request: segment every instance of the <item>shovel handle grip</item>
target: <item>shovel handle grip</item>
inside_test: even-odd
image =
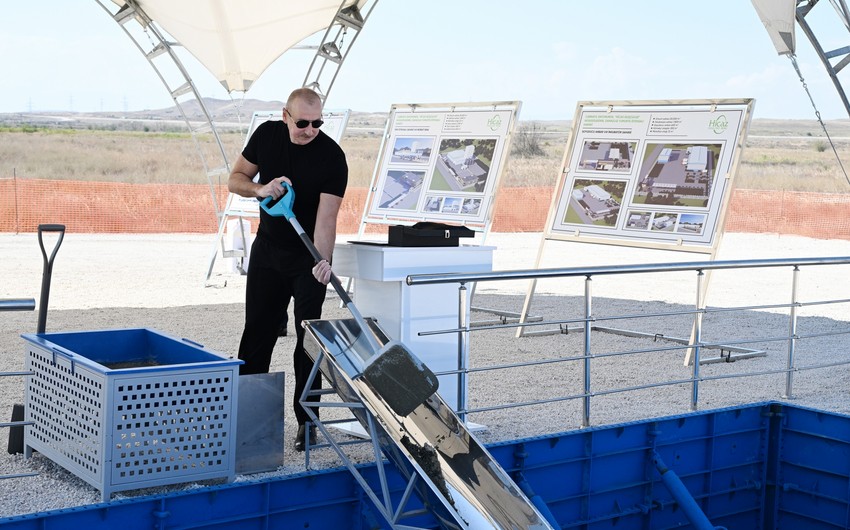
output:
[[[44,333],[46,328],[46,320],[53,264],[56,255],[63,240],[65,232],[65,225],[59,224],[40,224],[38,227],[38,240],[43,258],[43,267],[42,284],[40,296],[39,310],[37,328],[37,333]],[[58,232],[58,237],[49,257],[46,251],[42,235],[45,232]]]
[[[263,210],[270,215],[278,217],[284,216],[288,221],[294,218],[294,213],[292,209],[294,202],[294,192],[290,184],[285,181],[281,181],[281,185],[284,190],[284,194],[280,198],[276,199],[270,196],[261,200],[260,204]]]

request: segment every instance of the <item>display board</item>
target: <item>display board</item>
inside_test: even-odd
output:
[[[259,217],[259,202],[254,198],[244,197],[231,193],[228,198],[225,209],[225,216],[238,217]],[[320,129],[338,143],[339,143],[345,130],[350,114],[350,110],[340,110],[338,111],[323,111],[322,116],[324,123]],[[249,128],[245,137],[244,147],[257,127],[266,121],[282,119],[282,111],[254,112]],[[257,182],[258,177],[254,177]]]
[[[719,99],[713,100],[578,102],[558,182],[537,256],[536,268],[540,268],[545,242],[552,240],[637,247],[708,254],[714,259],[721,237],[732,186],[751,118],[754,99]],[[519,318],[520,322],[527,322],[537,281],[532,278]],[[699,299],[704,304],[709,283],[710,270],[701,284]],[[692,349],[688,349],[684,364],[691,363]],[[526,335],[525,328],[519,327],[516,336]],[[534,334],[561,333],[559,329]],[[604,326],[596,326],[595,330],[604,331]]]
[[[724,217],[735,169],[751,115],[753,101],[749,99],[735,100],[705,100],[625,102],[578,102],[558,185],[547,223],[547,239],[577,240],[709,253],[715,244]]]
[[[520,107],[520,102],[487,102],[456,104],[396,104],[391,107],[384,136],[361,222],[361,234],[365,224],[411,224],[421,221],[445,222],[464,226],[483,232],[489,225],[495,195],[509,149],[510,140]]]

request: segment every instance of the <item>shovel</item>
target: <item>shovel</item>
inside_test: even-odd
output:
[[[45,333],[46,327],[47,311],[54,260],[63,240],[65,232],[65,226],[60,224],[40,224],[37,228],[38,241],[43,258],[43,270],[37,327],[37,334]],[[7,449],[8,454],[18,454],[24,452],[24,425],[17,425],[25,423],[25,409],[24,404],[13,404],[11,423]],[[42,232],[59,232],[49,257],[46,251]]]
[[[434,373],[403,344],[396,340],[392,340],[381,346],[335,274],[331,272],[330,282],[361,330],[371,349],[376,353],[370,357],[362,375],[398,416],[407,416],[436,392],[438,388],[438,381]],[[284,189],[284,195],[276,201],[271,197],[267,197],[261,201],[261,206],[269,215],[286,218],[296,231],[303,242],[317,262],[324,259],[295,217],[292,208],[295,198],[293,189],[287,182],[281,182]]]

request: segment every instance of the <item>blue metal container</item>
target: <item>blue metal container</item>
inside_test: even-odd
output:
[[[652,460],[658,454],[676,475],[713,526],[749,530],[833,530],[850,528],[850,417],[776,402],[770,402],[587,429],[490,445],[488,449],[507,472],[525,481],[529,496],[539,497],[563,529],[657,530],[694,528],[661,477]],[[138,528],[339,528],[354,529],[381,528],[383,524],[347,469],[337,469],[263,480],[213,486],[185,492],[120,501],[46,513],[0,519],[0,524],[9,529],[74,528],[132,530]],[[435,520],[426,514],[414,523],[424,528],[437,528]],[[401,495],[405,482],[393,474],[394,495]],[[374,477],[374,466],[360,466],[365,475]]]
[[[235,475],[235,442],[239,360],[228,358],[190,341],[177,339],[153,330],[141,328],[23,335],[28,344],[25,360],[26,368],[34,374],[26,379],[26,420],[34,422],[25,428],[24,449],[26,457],[36,450],[101,491],[103,500],[108,500],[113,492],[209,479],[233,479]]]

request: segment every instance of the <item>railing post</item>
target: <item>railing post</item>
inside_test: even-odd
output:
[[[786,369],[786,384],[785,393],[782,397],[786,399],[793,399],[793,394],[792,390],[793,384],[794,356],[797,338],[796,339],[797,317],[797,292],[799,273],[799,266],[794,265],[792,275],[791,302],[789,324],[789,334],[787,360]]]
[[[461,282],[459,288],[458,327],[459,331],[458,344],[458,354],[457,403],[458,418],[463,422],[466,423],[467,395],[466,388],[468,364],[469,342],[469,335],[470,331],[467,310],[469,306],[468,297],[468,292],[465,283]]]
[[[584,387],[583,408],[582,427],[590,427],[591,370],[590,367],[591,345],[591,334],[592,328],[591,324],[592,312],[592,277],[588,274],[585,281],[585,310],[584,333]]]
[[[703,316],[703,294],[702,283],[704,279],[704,270],[697,270],[696,299],[696,303],[694,321],[693,344],[691,345],[693,353],[692,397],[691,398],[690,410],[694,411],[698,409],[700,366],[700,354],[701,332]]]

